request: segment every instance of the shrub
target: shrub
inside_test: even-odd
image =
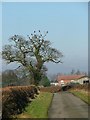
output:
[[[39,85],[44,85],[42,86],[46,87],[50,86],[50,81],[47,76],[44,76],[40,82],[39,81]]]
[[[30,98],[34,98],[34,95],[37,94],[38,94],[38,88],[34,86],[16,86],[12,87],[7,87],[2,89],[2,118],[8,118],[13,116],[14,115],[22,112],[29,101]]]
[[[77,85],[72,88],[72,89],[76,89],[81,90],[82,89],[87,91],[90,90],[89,85],[90,87],[90,84],[85,84],[81,85]]]

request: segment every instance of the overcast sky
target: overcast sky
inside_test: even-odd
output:
[[[47,65],[48,69],[48,73],[68,73],[73,69],[78,70],[76,69],[87,72],[88,70],[88,3],[86,2],[77,2],[73,3],[69,2],[55,3],[32,3],[28,2],[21,3],[23,2],[17,3],[12,3],[8,2],[10,3],[2,3],[2,30],[3,40],[2,45],[8,44],[9,43],[8,41],[9,37],[10,37],[15,34],[23,35],[25,37],[30,34],[35,30],[36,31],[41,30],[42,32],[43,33],[48,30],[49,34],[48,32],[47,39],[50,40],[52,42],[52,46],[59,50],[63,53],[64,56],[62,60],[63,62],[63,64],[54,64],[48,63]],[[6,65],[4,62],[3,65],[3,69],[16,68],[16,64]]]

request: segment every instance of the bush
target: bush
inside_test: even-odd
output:
[[[8,118],[13,116],[14,115],[22,112],[27,104],[30,100],[30,98],[34,98],[34,95],[37,94],[38,94],[38,89],[34,86],[16,86],[14,87],[7,87],[2,89],[2,118]]]
[[[39,85],[44,85],[42,86],[46,87],[50,86],[50,82],[47,76],[42,77],[44,78],[39,82]]]

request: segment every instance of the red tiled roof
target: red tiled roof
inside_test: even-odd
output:
[[[57,77],[57,81],[64,80],[69,80],[78,79],[84,77],[86,75],[61,75]]]

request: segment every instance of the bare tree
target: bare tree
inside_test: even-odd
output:
[[[2,72],[2,87],[3,87],[11,85],[18,85],[18,78],[15,72],[13,71],[15,70],[6,70]]]
[[[79,69],[78,69],[75,74],[78,75],[82,74],[81,73]]]
[[[75,70],[73,69],[72,68],[71,75],[75,74]]]
[[[41,80],[43,72],[42,73],[43,66],[45,62],[49,62],[50,61],[56,63],[62,63],[61,60],[61,59],[63,56],[61,52],[60,52],[56,49],[51,47],[51,42],[47,40],[45,40],[46,34],[47,36],[48,30],[43,36],[40,31],[39,29],[38,35],[35,30],[34,33],[29,36],[28,34],[27,39],[26,39],[23,37],[19,35],[15,35],[10,38],[10,39],[12,42],[13,43],[9,45],[5,45],[3,48],[2,54],[3,60],[4,58],[7,62],[8,63],[15,62],[15,61],[19,63],[25,67],[30,73],[30,75],[31,75],[33,79],[33,83],[36,85],[38,85],[39,81]]]

